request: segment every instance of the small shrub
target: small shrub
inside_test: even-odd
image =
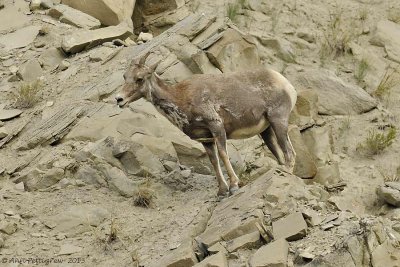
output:
[[[232,21],[235,21],[237,16],[242,8],[244,8],[244,6],[246,2],[246,0],[237,0],[233,3],[228,3],[227,8],[227,14],[228,18]]]
[[[362,83],[363,82],[369,68],[369,65],[366,59],[361,59],[363,60],[359,61],[357,68],[356,68],[354,76],[358,83]]]
[[[386,95],[390,95],[391,91],[400,81],[400,80],[398,76],[398,71],[399,70],[388,67],[385,72],[377,88],[373,94],[379,98],[383,98]]]
[[[117,240],[118,227],[117,227],[115,218],[112,218],[111,221],[110,227],[110,231],[107,239],[107,243],[111,243],[115,241],[116,240]]]
[[[375,130],[370,130],[365,141],[361,143],[358,144],[357,149],[369,155],[375,155],[381,153],[383,150],[392,145],[397,136],[397,130],[394,126],[390,126],[388,131],[384,132],[378,132]]]
[[[400,181],[400,175],[399,177],[397,173],[390,173],[390,171],[385,170],[382,168],[378,168],[378,170],[382,176],[384,180],[384,182],[396,182]]]
[[[34,106],[39,100],[39,93],[42,89],[43,87],[42,83],[38,80],[32,83],[27,83],[21,84],[14,95],[14,106],[17,108],[30,108]]]
[[[149,208],[153,206],[154,198],[155,198],[154,193],[151,189],[148,188],[148,185],[144,185],[139,187],[134,198],[134,205],[140,207]]]
[[[353,32],[349,26],[343,23],[343,15],[341,10],[336,13],[331,13],[328,27],[324,34],[319,53],[320,55],[321,63],[324,63],[327,59],[331,57],[336,58],[344,55],[350,51],[350,43],[354,36]]]

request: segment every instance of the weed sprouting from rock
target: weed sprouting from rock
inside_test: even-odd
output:
[[[359,84],[363,82],[369,68],[369,65],[367,60],[366,59],[362,59],[358,64],[356,69],[355,72],[354,76],[357,81]]]
[[[373,94],[377,97],[382,99],[384,96],[388,96],[390,95],[392,90],[400,81],[398,73],[398,69],[394,68],[392,68],[389,66],[386,70],[377,88],[374,92]]]
[[[37,81],[30,83],[24,83],[20,85],[20,86],[15,93],[13,97],[14,103],[14,107],[19,108],[30,108],[34,106],[39,100],[39,92],[43,89],[43,85],[41,81],[37,80]]]
[[[387,148],[392,145],[397,136],[397,131],[396,127],[390,125],[389,129],[383,132],[378,132],[377,130],[373,129],[369,131],[367,136],[365,140],[362,142],[358,144],[357,149],[358,150],[368,155],[376,155],[382,152]]]

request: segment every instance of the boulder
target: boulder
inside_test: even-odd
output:
[[[64,174],[64,169],[60,168],[54,168],[42,170],[38,168],[33,168],[20,175],[14,182],[17,183],[23,182],[25,186],[26,190],[31,191],[41,189],[45,189],[59,182],[63,178]]]
[[[194,266],[195,267],[229,267],[227,259],[224,253],[223,252],[219,252],[219,253],[210,256],[206,258],[202,261]]]
[[[227,29],[219,40],[213,44],[210,48],[207,49],[207,54],[211,62],[219,69],[223,72],[232,72],[236,71],[252,69],[260,65],[260,60],[255,42],[255,40],[253,40],[248,36],[243,36],[237,31],[233,29]]]
[[[48,13],[50,16],[64,23],[72,25],[79,28],[94,29],[98,28],[102,25],[101,24],[99,20],[89,15],[78,10],[65,5],[56,5],[51,8]]]
[[[272,223],[273,233],[274,239],[277,240],[281,238],[285,239],[288,241],[295,241],[302,238],[306,236],[307,232],[307,225],[305,221],[301,212],[296,212],[287,216]]]
[[[371,39],[370,38],[370,43],[377,46],[384,47],[389,59],[390,59],[400,64],[400,25],[394,22],[387,20],[383,20],[378,22],[376,28],[375,33]]]
[[[69,237],[73,237],[78,235],[81,233],[89,231],[93,231],[93,227],[99,226],[104,220],[110,216],[109,212],[105,209],[100,207],[89,204],[82,204],[80,205],[75,205],[71,207],[67,210],[53,216],[43,218],[43,223],[47,226],[52,229],[57,233],[62,233]]]
[[[338,162],[332,162],[323,166],[319,166],[317,169],[317,173],[315,177],[311,181],[316,182],[325,186],[334,185],[339,183],[343,181],[341,178],[340,173],[339,166]]]
[[[18,6],[14,5],[7,5],[2,11],[0,7],[1,12],[0,21],[0,32],[7,31],[16,30],[24,26],[28,25],[31,19],[30,16],[25,15],[23,12]]]
[[[276,56],[289,63],[295,63],[295,55],[294,50],[290,42],[282,38],[273,36],[258,36],[258,38],[261,44],[267,47],[272,49],[276,52]]]
[[[343,115],[360,114],[369,111],[377,106],[377,101],[373,98],[364,90],[358,86],[347,83],[335,75],[334,73],[327,70],[317,69],[309,69],[298,73],[290,75],[289,79],[296,88],[307,89],[314,89],[318,95],[318,113],[325,115]]]
[[[0,139],[2,139],[8,136],[8,132],[5,127],[0,127]]]
[[[313,157],[315,162],[316,162],[317,166],[324,166],[329,163],[333,161],[332,144],[332,131],[330,127],[313,127],[302,132],[302,136],[305,144]]]
[[[210,162],[208,157],[205,152],[204,148],[199,144],[174,141],[172,143],[174,147],[178,157],[180,163],[190,168],[193,168],[194,172],[202,174],[209,174],[213,173],[213,169]]]
[[[60,49],[53,47],[46,50],[40,55],[39,60],[40,63],[45,70],[52,70],[56,68],[64,59],[65,55]]]
[[[0,121],[5,121],[10,120],[14,118],[19,116],[24,111],[17,109],[12,109],[8,110],[4,109],[0,109]]]
[[[93,0],[89,1],[73,0],[62,0],[62,3],[90,15],[99,20],[102,24],[107,26],[116,25],[128,19],[130,20],[134,9],[136,0]]]
[[[98,167],[103,173],[106,178],[107,183],[110,189],[115,191],[119,193],[121,195],[125,197],[132,197],[135,193],[137,190],[137,183],[136,183],[127,177],[123,171],[115,167],[113,167],[107,164],[102,165]]]
[[[123,40],[129,37],[132,33],[128,26],[124,23],[115,26],[111,26],[104,28],[93,30],[85,30],[77,31],[71,34],[64,37],[61,45],[63,50],[68,53],[77,53],[83,51],[83,50],[92,48],[105,42],[111,41],[115,39],[119,39]]]
[[[17,48],[20,48],[25,47],[31,44],[35,39],[38,34],[41,27],[37,26],[28,26],[23,28],[22,28],[11,33],[5,34],[0,36],[0,46],[4,46],[4,49],[7,51]]]
[[[296,158],[294,170],[294,174],[302,178],[310,178],[314,177],[317,173],[317,167],[313,157],[309,151],[301,135],[300,130],[297,126],[291,126],[288,133],[292,144],[296,153]]]
[[[158,267],[162,266],[169,267],[190,267],[195,265],[198,261],[194,252],[192,245],[190,241],[185,241],[185,242],[181,244],[178,248],[170,252],[157,261],[148,265],[150,267]]]
[[[288,265],[287,261],[288,261],[289,246],[288,242],[284,239],[279,239],[258,249],[251,257],[249,261],[250,267],[287,267]]]
[[[226,243],[226,247],[227,251],[231,253],[236,251],[240,249],[249,249],[258,248],[261,244],[261,236],[259,232],[260,231],[254,231],[254,232],[244,235],[229,241]]]
[[[39,62],[37,59],[31,59],[21,66],[16,74],[20,77],[19,78],[26,82],[32,82],[38,79],[43,73],[43,71]]]
[[[296,104],[293,110],[290,115],[289,123],[297,125],[301,131],[314,125],[316,120],[318,116],[318,95],[315,90],[309,89],[303,90],[297,87],[297,99]]]
[[[13,222],[10,222],[3,219],[0,223],[0,232],[10,235],[16,232],[18,228],[18,227],[17,223]]]
[[[381,199],[387,203],[396,207],[400,207],[400,182],[386,182],[385,184],[378,187],[376,191],[378,195]]]
[[[97,62],[104,61],[112,54],[113,54],[115,50],[111,48],[103,46],[101,46],[93,51],[89,56],[89,60],[93,62]],[[113,77],[117,77],[115,76],[110,76]],[[114,89],[113,87],[112,89]]]

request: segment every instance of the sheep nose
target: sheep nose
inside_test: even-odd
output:
[[[117,102],[118,103],[122,102],[124,100],[123,97],[118,95],[118,96],[115,97],[115,98]]]

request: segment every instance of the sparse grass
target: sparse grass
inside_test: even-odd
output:
[[[388,67],[385,72],[377,88],[374,92],[373,94],[377,97],[382,99],[385,95],[386,96],[390,95],[393,88],[400,82],[398,70],[394,68]]]
[[[43,89],[43,85],[41,81],[37,80],[37,81],[30,83],[24,83],[20,85],[20,86],[15,93],[13,97],[14,103],[14,107],[19,108],[30,108],[34,106],[39,100],[39,92]]]
[[[134,205],[140,207],[149,208],[153,207],[155,196],[154,192],[149,188],[149,182],[147,182],[138,187],[138,189],[135,196],[134,197]]]
[[[380,153],[387,148],[392,145],[397,136],[397,130],[394,126],[390,126],[389,129],[383,132],[378,132],[374,129],[369,131],[367,137],[363,142],[358,144],[357,149],[358,150],[365,153],[365,154],[372,155],[376,155]]]
[[[363,60],[359,61],[355,71],[354,76],[358,83],[360,84],[363,82],[369,68],[369,65],[367,60],[365,59],[361,59]]]
[[[341,123],[341,125],[339,127],[339,136],[343,136],[345,132],[346,132],[350,129],[351,125],[351,119],[350,115],[347,115]]]
[[[368,16],[368,9],[365,7],[361,8],[359,10],[359,18],[363,23],[367,20]]]
[[[398,23],[400,24],[400,8],[392,8],[388,10],[388,19],[393,22]]]
[[[343,10],[339,10],[336,12],[330,14],[330,18],[328,26],[324,34],[319,53],[321,62],[324,65],[327,60],[336,58],[342,56],[346,54],[350,51],[350,43],[355,36],[354,33],[354,29],[351,28],[350,25],[345,25],[343,18]]]
[[[384,180],[384,182],[396,182],[400,181],[400,178],[397,173],[390,173],[390,171],[385,170],[382,168],[378,168],[378,170],[382,176]]]
[[[233,3],[228,3],[227,8],[227,14],[228,18],[232,21],[235,21],[237,17],[237,15],[239,15],[241,9],[243,9],[246,3],[246,0],[237,0]]]
[[[116,224],[116,222],[115,218],[112,218],[111,221],[109,234],[107,239],[107,243],[111,243],[115,241],[116,239],[117,241],[118,228]]]

